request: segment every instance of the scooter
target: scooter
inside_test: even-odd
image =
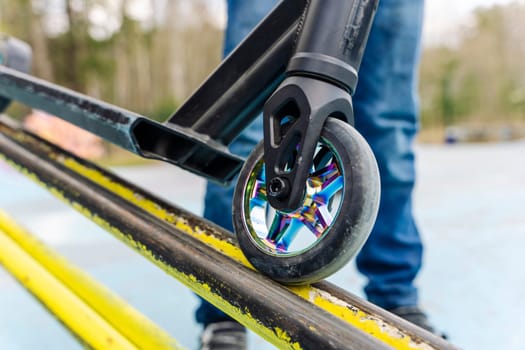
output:
[[[316,282],[334,273],[355,256],[368,237],[376,218],[380,194],[379,177],[376,161],[366,141],[354,128],[352,97],[358,82],[358,71],[379,0],[283,0],[220,65],[200,87],[166,122],[162,123],[38,79],[4,66],[0,70],[0,101],[15,100],[58,116],[136,154],[169,162],[218,183],[228,184],[238,176],[233,202],[233,223],[240,248],[254,267],[274,280],[287,284],[303,284]],[[264,139],[245,160],[229,152],[227,147],[259,114],[263,111]],[[0,41],[0,54],[9,65],[16,50],[9,40]]]

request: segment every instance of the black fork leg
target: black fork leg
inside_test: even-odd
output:
[[[351,95],[357,86],[358,71],[379,0],[311,0],[305,15],[295,51],[287,68],[287,78],[270,98],[264,108],[266,183],[269,203],[276,209],[290,211],[297,209],[302,202],[304,189],[314,152],[325,121],[329,117],[334,117],[353,123],[353,115]]]

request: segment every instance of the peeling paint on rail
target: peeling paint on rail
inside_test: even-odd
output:
[[[185,218],[176,215],[168,210],[119,183],[114,181],[98,170],[87,167],[72,158],[62,158],[60,162],[70,169],[112,192],[119,194],[122,198],[127,200],[161,219],[173,224],[180,230],[202,241],[211,247],[223,253],[248,267],[253,268],[236,245],[221,238],[208,234],[197,226],[191,226]],[[432,347],[415,340],[409,335],[396,328],[377,317],[364,312],[356,307],[334,297],[323,291],[311,286],[294,287],[288,287],[293,293],[351,324],[365,332],[398,349],[432,349]]]
[[[175,208],[154,198],[146,192],[131,185],[87,162],[76,158],[26,133],[0,125],[0,131],[21,143],[29,143],[55,162],[76,175],[81,177],[176,228],[180,231],[249,268],[253,269],[230,236],[216,227],[198,219],[181,209]],[[410,331],[397,327],[395,323],[389,322],[387,316],[377,315],[332,294],[315,285],[313,286],[287,287],[293,294],[394,348],[399,349],[421,349],[454,348],[450,346],[441,346],[441,342],[434,340],[430,342]],[[269,329],[254,318],[245,310],[238,309],[219,295],[213,293],[210,286],[190,274],[186,274],[158,259],[156,255],[146,247],[78,203],[72,202],[58,188],[39,180],[37,175],[7,159],[9,163],[34,180],[47,188],[58,197],[67,202],[95,222],[137,250],[158,266],[213,303],[231,315],[237,315],[242,322],[273,343],[284,348],[300,348],[300,343],[290,343],[290,337],[287,332],[279,328]]]

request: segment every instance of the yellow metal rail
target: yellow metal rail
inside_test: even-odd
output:
[[[0,263],[27,289],[34,295],[73,332],[87,344],[95,349],[181,349],[177,342],[165,332],[118,297],[102,286],[81,270],[71,265],[63,258],[45,246],[18,225],[4,213],[0,211]]]
[[[308,348],[317,341],[332,348],[376,349],[390,347],[398,349],[455,349],[452,345],[364,301],[325,282],[310,286],[284,287],[262,277],[253,270],[233,241],[230,234],[217,227],[165,202],[109,173],[56,147],[20,130],[6,119],[0,121],[0,156],[21,171],[145,256],[158,266],[181,281],[193,290],[280,348]],[[89,187],[89,191],[84,191],[84,187]]]

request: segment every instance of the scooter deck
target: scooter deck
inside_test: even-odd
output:
[[[233,179],[243,165],[243,159],[229,152],[226,146],[204,135],[187,128],[171,123],[161,124],[138,114],[36,78],[0,65],[0,96],[23,103],[28,106],[39,109],[62,118],[115,144],[142,157],[161,160],[174,164],[201,176],[214,180],[220,183],[227,183]]]

